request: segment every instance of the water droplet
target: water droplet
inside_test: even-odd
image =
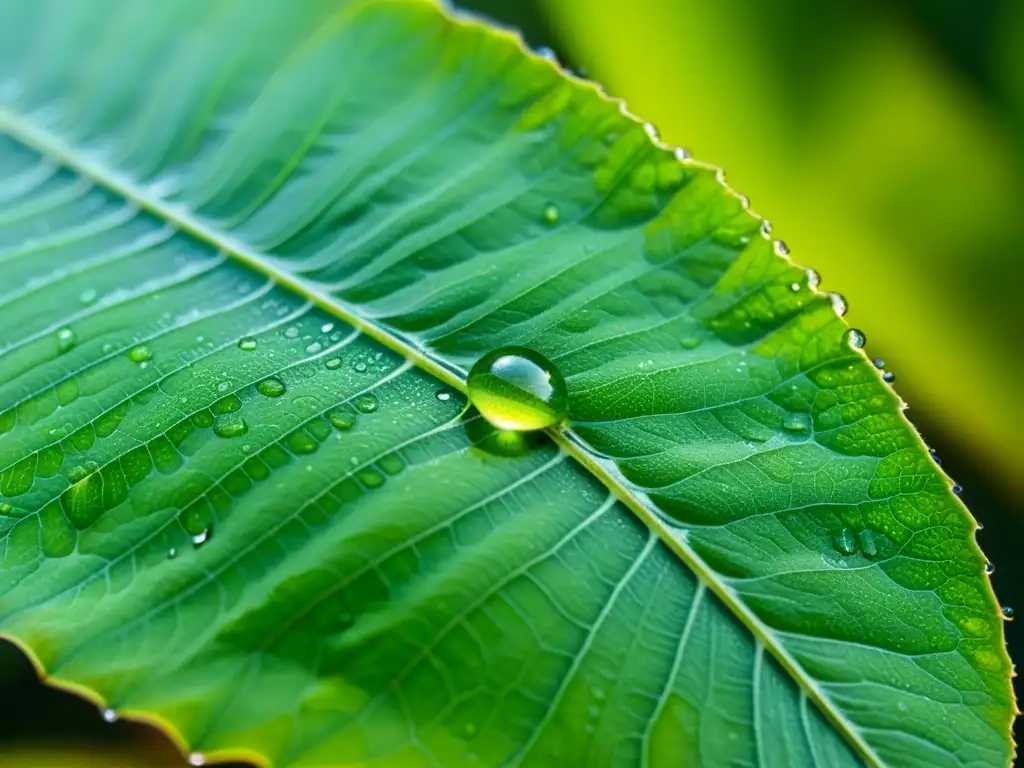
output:
[[[264,396],[274,398],[279,397],[286,392],[286,387],[279,379],[273,378],[269,378],[259,382],[256,386],[257,392]]]
[[[327,334],[331,333],[334,328],[334,323],[329,322],[322,325],[320,329],[322,333]]]
[[[941,467],[943,463],[940,457],[939,457],[934,449],[929,449],[930,454],[932,459],[937,465]]]
[[[780,240],[774,240],[774,250],[777,255],[782,256],[786,256],[790,253],[789,249],[787,245],[784,241]]]
[[[844,555],[852,555],[856,550],[856,543],[853,532],[850,528],[844,528],[835,536],[835,545],[837,550]]]
[[[177,549],[173,547],[170,547],[167,553],[167,558],[170,559],[174,559],[177,555]]]
[[[342,363],[341,359],[337,357],[333,357],[326,361],[325,366],[328,370],[335,370],[340,367],[341,363]]]
[[[680,147],[674,148],[674,153],[675,159],[681,162],[689,160],[691,156],[690,153],[687,149]]]
[[[118,716],[115,710],[111,708],[107,708],[103,710],[102,715],[103,719],[108,723],[112,723],[118,720]]]
[[[285,330],[284,335],[286,338],[291,339],[297,338],[299,334],[299,329],[295,326],[291,326]]]
[[[869,529],[864,529],[859,532],[858,536],[861,552],[867,557],[871,558],[877,556],[877,548],[873,533]]]
[[[360,373],[366,372],[367,368],[366,363],[362,361],[358,361],[353,365],[354,370]]]
[[[686,336],[680,339],[680,346],[686,350],[693,350],[700,346],[702,342],[701,338],[697,336]]]
[[[866,343],[866,338],[863,332],[854,328],[850,328],[846,334],[846,339],[849,346],[854,349],[862,349]]]
[[[131,361],[137,363],[141,363],[147,361],[151,358],[151,353],[149,349],[146,345],[138,345],[129,350],[128,356]]]
[[[1010,606],[1003,606],[1001,610],[1002,615],[1005,620],[1012,620],[1014,617],[1014,609]]]
[[[65,328],[58,329],[57,334],[58,353],[63,353],[68,351],[75,345],[76,339],[74,332],[69,328]]]
[[[201,546],[209,540],[211,533],[211,528],[206,528],[200,532],[192,535],[191,538],[193,545],[197,548]]]
[[[193,752],[188,756],[188,761],[191,766],[204,766],[206,762],[205,757],[201,753],[197,752]]]
[[[101,348],[101,353],[105,355],[109,355],[113,352],[115,348],[113,344],[109,343],[105,343]]]
[[[439,390],[436,394],[436,396],[439,401],[446,402],[450,400],[452,396],[452,393],[446,390]]]
[[[542,214],[542,218],[545,223],[550,224],[554,224],[558,222],[560,215],[559,207],[555,203],[550,203],[544,207]]]
[[[807,269],[806,271],[808,288],[812,291],[816,291],[820,284],[820,276],[814,269]]]
[[[954,484],[951,489],[952,493],[956,495],[960,495],[963,490],[962,486],[958,484]]]
[[[772,230],[772,226],[770,222],[766,219],[762,219],[760,226],[760,231],[763,236],[767,237],[771,234]]]
[[[546,428],[566,418],[568,409],[568,397],[564,379],[552,363],[537,352],[521,347],[505,347],[493,351],[480,358],[471,369],[467,381],[470,400],[490,423],[502,429],[525,431]]]
[[[594,698],[600,701],[605,698],[605,692],[601,687],[595,686],[592,690],[592,694]]]
[[[984,572],[989,575],[993,574],[995,569],[994,565],[990,561],[986,561],[984,565]]]
[[[10,515],[13,510],[12,505],[6,502],[0,502],[0,515]]]
[[[800,289],[801,285],[795,282],[790,285],[790,289],[794,292],[798,292]]]
[[[323,350],[323,345],[319,342],[314,342],[306,346],[305,351],[309,354],[316,354]]]
[[[79,302],[84,305],[88,306],[95,302],[98,296],[97,290],[89,288],[82,291],[79,295]]]
[[[884,382],[888,383],[892,383],[897,379],[894,373],[887,371],[882,374],[882,378]]]
[[[379,402],[376,397],[371,394],[366,394],[360,396],[355,399],[354,404],[357,410],[363,413],[373,413],[379,408]]]
[[[222,381],[224,382],[219,383],[217,387],[217,392],[222,393],[227,392],[230,387],[230,383],[226,381]]]
[[[249,337],[243,337],[238,343],[238,348],[245,351],[253,351],[257,349],[257,343],[256,339]]]
[[[338,409],[330,411],[327,415],[328,421],[336,428],[342,431],[350,429],[356,423],[356,415],[349,411]]]
[[[223,438],[232,438],[245,435],[248,431],[248,425],[244,419],[236,415],[218,417],[214,423],[213,430],[216,435]]]
[[[795,434],[806,434],[810,432],[812,424],[810,415],[802,412],[792,412],[785,415],[783,421],[783,427],[785,431]]]
[[[828,294],[833,309],[837,316],[842,317],[846,314],[848,309],[846,300],[841,294],[832,292]]]
[[[875,358],[872,362],[875,368],[879,369],[883,369],[885,366],[885,361],[881,358]]]

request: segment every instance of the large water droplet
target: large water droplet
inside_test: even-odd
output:
[[[349,411],[339,409],[328,412],[327,417],[328,421],[337,429],[341,431],[345,431],[352,428],[356,421],[356,415]]]
[[[884,382],[889,383],[893,383],[896,378],[895,374],[887,371],[883,373],[882,378]]]
[[[835,546],[838,551],[845,555],[852,555],[856,550],[856,543],[853,532],[850,528],[844,528],[835,536]]]
[[[546,428],[566,418],[568,409],[568,397],[564,379],[552,363],[535,351],[520,347],[505,347],[493,351],[480,358],[471,369],[467,381],[470,400],[489,422],[502,429],[525,431]]]
[[[279,380],[275,378],[269,378],[259,382],[256,386],[257,392],[264,396],[274,398],[279,397],[285,393],[286,389],[285,385]]]
[[[69,328],[65,328],[58,329],[57,336],[58,352],[63,353],[68,351],[75,346],[76,338],[74,332]]]
[[[994,573],[995,569],[994,565],[990,561],[986,561],[984,565],[984,570],[987,575],[990,575]]]
[[[866,340],[864,333],[857,329],[852,328],[847,331],[846,339],[849,346],[854,349],[861,349],[865,346]]]
[[[373,413],[379,408],[379,402],[376,397],[370,394],[366,394],[356,398],[354,402],[356,409],[363,413]]]
[[[804,435],[809,433],[811,429],[811,418],[809,414],[800,412],[792,412],[785,415],[783,421],[783,426],[784,430],[793,434],[797,434]]]
[[[148,361],[151,357],[151,353],[149,349],[146,345],[138,345],[129,350],[128,356],[131,361],[137,363],[142,363]]]
[[[780,256],[786,256],[790,253],[789,249],[787,245],[784,241],[780,240],[774,240],[774,249],[776,254]]]
[[[877,547],[873,533],[869,529],[864,529],[859,532],[858,536],[861,552],[867,557],[871,558],[877,556]]]
[[[329,370],[335,370],[340,367],[342,362],[340,358],[335,357],[328,359],[325,363],[325,367]]]
[[[219,417],[215,420],[213,428],[214,433],[218,436],[224,438],[232,438],[244,435],[248,432],[248,426],[245,420],[239,416],[235,415]]]

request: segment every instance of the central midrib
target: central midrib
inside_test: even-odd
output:
[[[236,238],[211,226],[180,207],[169,204],[115,170],[92,160],[57,136],[4,106],[0,106],[0,127],[20,142],[87,178],[99,186],[131,203],[300,295],[364,333],[452,387],[466,394],[466,383],[452,367],[408,339],[361,317],[356,309],[314,285],[281,269],[262,254]],[[729,609],[773,656],[851,745],[870,766],[883,766],[882,761],[873,749],[775,637],[774,632],[742,602],[732,590],[718,580],[715,573],[686,542],[684,537],[667,526],[647,499],[628,487],[621,477],[583,447],[583,441],[566,426],[546,430],[548,435],[642,520]]]

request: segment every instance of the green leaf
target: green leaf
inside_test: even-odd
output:
[[[523,50],[518,40],[419,1],[248,3],[10,0],[0,8],[0,367],[1,626],[54,680],[124,715],[161,722],[201,759],[239,754],[281,765],[813,765],[972,766],[1008,764],[1013,703],[1000,619],[973,536],[974,524],[902,415],[900,402],[848,336],[830,298],[786,258],[712,168],[673,155],[601,93]],[[486,351],[520,344],[553,359],[569,385],[570,425],[532,438],[496,433],[465,407],[464,372]]]

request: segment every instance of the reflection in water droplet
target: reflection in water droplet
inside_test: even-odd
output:
[[[520,347],[505,347],[486,354],[475,363],[470,371],[467,382],[470,399],[488,421],[502,429],[522,431],[543,429],[565,419],[568,411],[568,398],[565,382],[557,368],[547,359],[535,351]]]
[[[356,398],[354,402],[356,409],[363,413],[373,413],[379,408],[379,402],[376,397],[370,394],[365,394]]]
[[[846,339],[849,346],[854,349],[862,349],[866,343],[866,337],[860,330],[853,328],[847,330]]]
[[[213,430],[216,435],[223,438],[232,438],[244,435],[248,432],[248,426],[245,420],[239,416],[235,415],[227,415],[229,416],[218,417],[214,423]]]
[[[554,203],[550,203],[543,209],[542,218],[545,223],[554,224],[558,222],[560,215],[559,207]]]
[[[251,337],[244,337],[238,341],[238,348],[245,351],[253,351],[257,349],[257,340]]]
[[[783,427],[785,431],[795,434],[808,434],[811,430],[812,424],[810,414],[799,412],[786,413],[783,419]]]
[[[274,398],[279,397],[285,393],[286,389],[285,385],[279,380],[275,378],[269,378],[259,382],[256,386],[257,392],[264,396]]]
[[[835,545],[837,550],[844,555],[852,555],[856,550],[856,544],[853,532],[850,528],[844,528],[835,536]]]
[[[138,345],[129,350],[128,356],[131,361],[137,363],[141,363],[147,361],[151,358],[151,353],[149,349],[146,345]]]
[[[69,351],[75,345],[76,339],[74,332],[69,328],[65,328],[58,329],[57,334],[58,353],[63,353]]]

